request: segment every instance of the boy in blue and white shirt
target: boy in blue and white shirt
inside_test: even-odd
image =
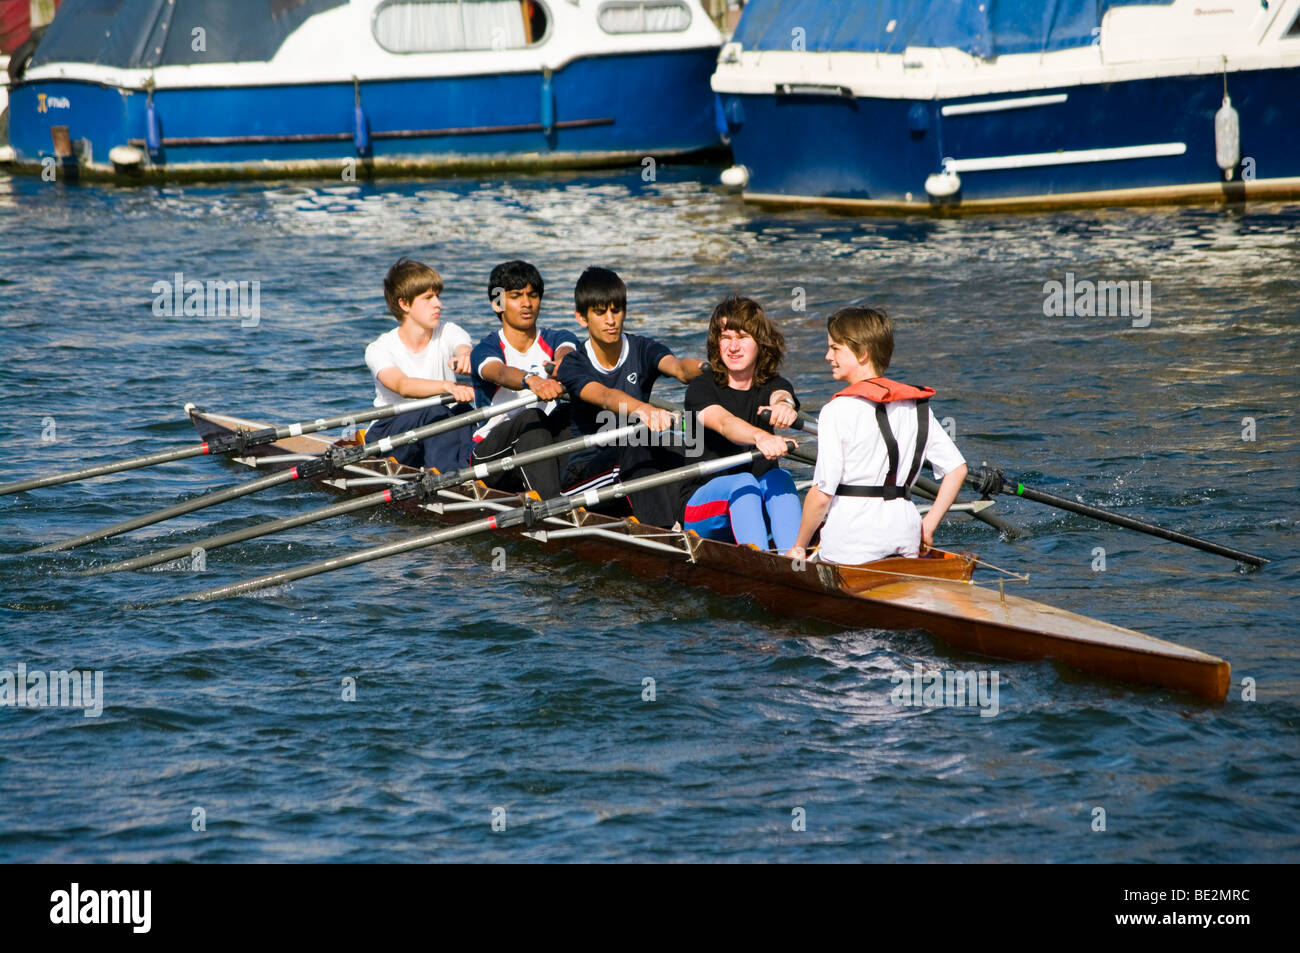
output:
[[[571,332],[537,327],[545,283],[537,269],[526,261],[514,260],[496,266],[489,277],[488,298],[502,325],[479,341],[470,355],[473,382],[479,408],[516,399],[528,388],[547,404],[519,409],[488,419],[473,435],[472,462],[476,464],[550,445],[566,437],[569,424],[569,405],[557,402],[564,388],[547,374],[546,364],[558,364],[577,347],[577,340]],[[544,499],[560,495],[565,457],[535,462],[489,479],[489,485],[502,490],[536,490]]]

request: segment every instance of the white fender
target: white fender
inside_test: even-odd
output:
[[[961,180],[959,175],[948,166],[942,171],[928,176],[925,182],[925,189],[928,195],[936,199],[947,198],[957,194],[961,188]]]
[[[118,169],[130,168],[138,168],[144,163],[145,155],[143,151],[135,147],[127,145],[119,145],[112,148],[109,153],[109,161]]]
[[[743,165],[738,164],[730,167],[722,172],[720,178],[723,185],[736,188],[743,188],[747,185],[749,178],[749,170]]]
[[[1238,113],[1232,106],[1230,98],[1225,92],[1221,108],[1216,112],[1214,120],[1216,155],[1216,161],[1228,180],[1232,179],[1234,171],[1240,160],[1240,138]]]

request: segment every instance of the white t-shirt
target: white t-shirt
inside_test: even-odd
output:
[[[554,361],[574,346],[566,341],[551,349],[543,339],[543,333],[539,330],[528,350],[523,352],[514,348],[506,339],[503,331],[497,331],[498,353],[480,360],[474,372],[481,378],[483,369],[490,364],[503,362],[507,367],[521,369],[529,374],[545,378],[551,377],[545,370],[545,365]],[[517,408],[512,411],[488,419],[473,435],[474,442],[480,442],[496,426],[530,408]],[[515,391],[505,387],[496,387],[489,405],[494,405],[515,400],[527,394],[526,390]],[[556,408],[556,402],[552,401],[534,406],[547,416]]]
[[[832,399],[822,410],[818,419],[818,450],[813,482],[822,491],[833,496],[822,531],[818,559],[843,564],[857,564],[894,555],[916,556],[919,552],[922,519],[917,507],[908,500],[833,495],[841,483],[870,486],[884,485],[889,469],[888,452],[875,415],[875,404],[857,397],[845,396]],[[912,465],[917,435],[916,401],[906,400],[887,403],[886,416],[899,447],[898,482],[905,480]],[[929,427],[925,453],[937,479],[966,462],[955,445],[929,410]]]
[[[365,361],[375,379],[376,387],[375,407],[383,407],[409,400],[386,387],[378,381],[378,374],[387,367],[397,367],[406,376],[432,380],[455,381],[455,375],[450,363],[456,349],[462,346],[469,347],[471,343],[468,333],[452,322],[441,321],[425,348],[417,353],[409,350],[399,337],[399,328],[395,328],[382,335],[368,345],[365,352]]]

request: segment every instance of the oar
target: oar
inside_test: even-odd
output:
[[[69,549],[121,534],[295,480],[329,475],[338,470],[372,456],[386,454],[392,449],[476,423],[539,401],[531,391],[527,396],[470,412],[357,447],[333,448],[323,454],[285,470],[241,484],[203,494],[190,500],[94,531],[27,551],[26,556]]]
[[[1264,566],[1268,559],[1155,525],[1028,487],[1021,482],[1008,481],[1003,470],[979,466],[969,470],[966,483],[982,494],[999,493],[1021,497],[1102,521],[1256,566]]]
[[[644,424],[635,424],[568,440],[485,463],[473,465],[445,475],[425,470],[421,477],[391,488],[296,515],[255,525],[195,542],[81,571],[76,574],[84,576],[139,569],[190,556],[197,550],[205,552],[303,525],[366,509],[413,499],[424,500],[435,496],[439,490],[500,473],[590,447],[604,445],[620,440],[643,428]]]
[[[762,454],[754,450],[722,458],[693,464],[572,496],[533,501],[514,509],[457,526],[422,534],[368,549],[260,577],[207,590],[165,599],[162,603],[193,600],[210,601],[274,586],[362,563],[492,531],[517,527],[529,528],[541,521],[568,513],[583,506],[592,507],[644,490],[686,481],[750,463]]]
[[[451,396],[444,394],[409,402],[342,415],[254,431],[243,430],[213,438],[198,445],[176,450],[160,452],[116,462],[94,466],[75,471],[0,485],[0,496],[52,485],[56,485],[208,454],[222,454],[236,451],[242,453],[250,448],[269,444],[284,438],[389,418],[411,411],[449,402]],[[193,404],[186,404],[187,413],[193,408]]]

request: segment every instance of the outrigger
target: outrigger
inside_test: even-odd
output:
[[[334,440],[304,431],[286,434],[257,422],[185,407],[205,446],[238,449],[237,462],[280,475],[294,473],[353,499],[170,549],[85,570],[94,573],[144,568],[277,531],[373,507],[394,507],[413,517],[444,525],[442,529],[289,570],[167,600],[222,598],[481,533],[504,532],[527,538],[549,551],[568,547],[585,560],[617,563],[639,575],[751,598],[778,615],[814,618],[846,626],[899,630],[924,629],[958,650],[1009,660],[1053,659],[1081,672],[1188,693],[1212,701],[1223,701],[1229,687],[1230,663],[1207,653],[1014,595],[973,582],[975,566],[988,566],[972,554],[934,550],[919,558],[892,557],[854,567],[807,561],[594,512],[590,509],[652,485],[680,481],[745,463],[757,450],[575,495],[546,500],[488,489],[483,478],[532,460],[524,454],[444,474],[404,466],[383,455],[386,446],[421,439],[428,427],[369,445],[357,440]],[[1267,559],[1024,487],[996,470],[976,468],[967,482],[981,493],[1013,493],[1259,566]],[[635,424],[531,452],[533,458],[630,438],[640,425]],[[114,535],[102,530],[40,548],[44,552]],[[510,407],[502,404],[433,425],[444,428],[458,419],[467,424]],[[965,507],[970,516],[1007,526],[983,513],[987,500]],[[242,494],[234,487],[206,495],[215,503]],[[805,464],[815,461],[807,443],[790,455]],[[250,491],[278,482],[264,477],[242,485]],[[113,471],[100,467],[78,472],[94,475]]]

